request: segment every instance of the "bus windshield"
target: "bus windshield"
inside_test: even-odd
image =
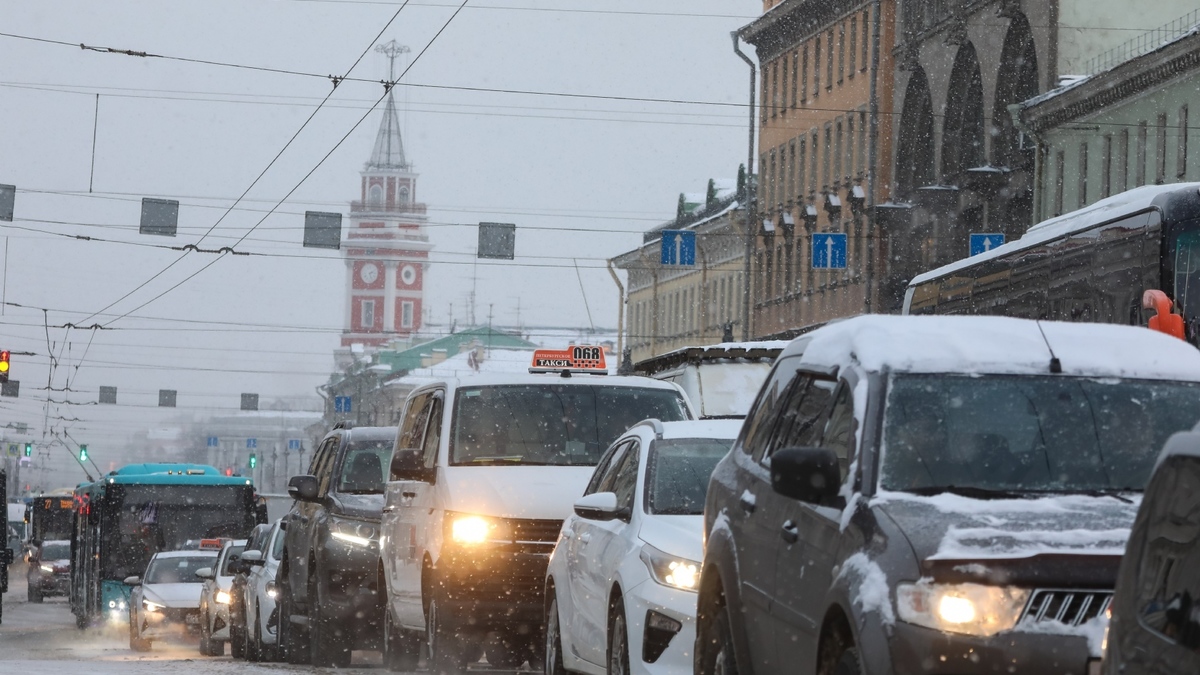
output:
[[[71,538],[72,529],[72,507],[73,503],[71,498],[54,497],[50,498],[42,497],[34,499],[31,508],[32,538],[37,541],[62,540]]]
[[[104,532],[104,578],[117,579],[140,573],[155,552],[182,549],[189,540],[217,537],[240,538],[246,536],[256,522],[250,486],[235,485],[213,486],[181,485],[117,485],[110,487],[105,499],[107,507],[115,517]]]

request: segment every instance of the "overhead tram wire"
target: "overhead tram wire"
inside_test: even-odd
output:
[[[253,189],[315,117],[336,90],[341,81],[350,75],[383,34],[392,24],[410,0],[405,0],[375,37],[361,53],[342,78],[331,78],[334,83],[326,95],[292,136],[246,189],[197,242],[197,247],[224,220],[238,203]],[[185,251],[175,260],[133,289],[99,311],[105,311],[120,303],[161,276],[188,256],[189,251]],[[200,269],[202,271],[212,265],[214,261]],[[144,52],[133,55],[146,56]],[[81,43],[80,48],[86,48]],[[177,285],[168,290],[173,290]]]

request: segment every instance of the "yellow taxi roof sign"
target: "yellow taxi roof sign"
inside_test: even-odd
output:
[[[529,373],[585,373],[607,375],[608,371],[604,349],[598,346],[576,345],[563,350],[540,349],[534,352]]]

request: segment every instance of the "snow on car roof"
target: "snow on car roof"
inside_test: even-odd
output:
[[[429,382],[446,382],[458,387],[543,384],[550,385],[610,386],[633,387],[674,390],[676,386],[671,383],[640,376],[615,376],[576,374],[566,378],[556,374],[500,373],[482,373],[466,377],[455,377],[433,378]]]
[[[912,316],[864,315],[828,325],[794,341],[780,358],[785,358],[803,350],[802,363],[826,370],[856,361],[869,371],[892,371],[926,373],[1003,374],[1050,374],[1051,351],[1046,347],[1048,340],[1066,375],[1168,380],[1200,381],[1200,350],[1181,340],[1142,327],[1030,320],[989,316]]]
[[[663,439],[707,438],[732,440],[736,438],[740,431],[742,424],[742,419],[730,420],[703,420],[667,422],[663,423]]]
[[[192,557],[208,557],[217,558],[219,551],[212,550],[203,550],[193,549],[190,550],[160,551],[153,556],[156,558],[169,558]]]

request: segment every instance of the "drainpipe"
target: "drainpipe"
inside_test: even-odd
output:
[[[740,50],[739,43],[740,33],[735,31],[731,33],[734,51],[750,67],[748,108],[749,112],[748,139],[748,153],[746,167],[746,183],[745,250],[743,270],[742,340],[749,340],[751,336],[751,262],[754,245],[755,194],[752,188],[752,181],[755,151],[756,111],[756,67],[753,61]]]
[[[607,266],[608,270],[619,290],[618,321],[618,325],[617,356],[619,360],[623,358],[624,317],[625,313],[625,292],[624,287],[614,269],[612,260],[607,260]]]
[[[879,120],[878,84],[881,42],[880,32],[882,23],[880,0],[873,0],[872,7],[873,16],[870,90],[869,97],[869,110],[870,124],[866,196],[865,205],[866,212],[867,234],[866,285],[865,312],[870,313],[874,310],[875,260],[877,252],[875,243],[877,232],[874,208],[876,196]]]
[[[1022,133],[1029,137],[1034,142],[1035,162],[1033,181],[1035,198],[1031,222],[1023,224],[1027,229],[1035,223],[1039,222],[1040,216],[1045,210],[1043,201],[1046,197],[1040,187],[1044,185],[1045,174],[1048,154],[1048,146],[1045,142],[1044,138],[1027,123],[1022,114],[1023,106],[1020,102],[1008,105],[1007,110],[1011,117],[1015,127]]]

